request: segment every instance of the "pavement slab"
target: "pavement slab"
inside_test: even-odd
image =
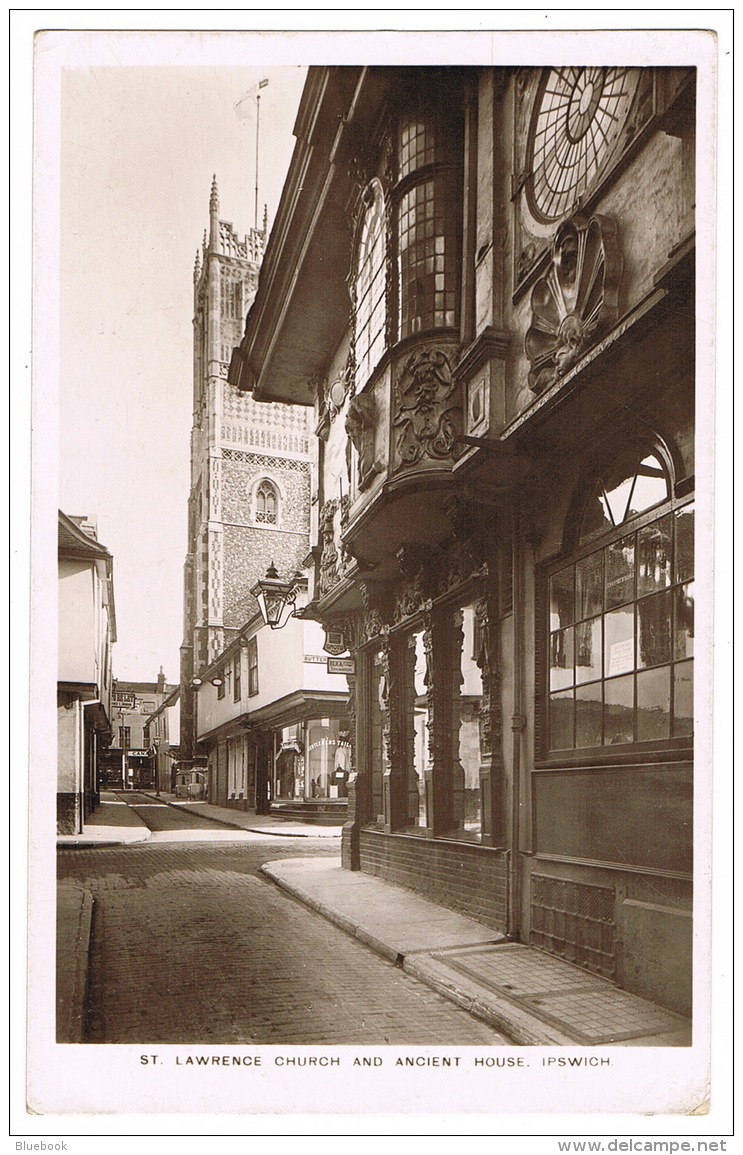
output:
[[[261,872],[290,895],[433,990],[522,1046],[691,1046],[691,1022],[617,987],[603,978],[525,944],[512,942],[476,921],[372,875],[342,869],[339,859],[331,850],[340,841],[340,829],[285,822],[272,816],[263,816],[160,795],[156,801],[212,821],[211,841],[244,839],[259,834],[324,839],[329,853],[319,858],[294,856],[262,864]],[[58,947],[62,960],[64,997],[60,1006],[60,1030],[73,1042],[82,1029],[80,1009],[85,992],[93,897],[83,889],[61,886],[58,908]],[[78,847],[147,841],[179,843],[204,838],[204,832],[163,831],[152,834],[136,811],[114,794],[103,794],[100,805],[87,821],[82,835],[60,837],[57,844]]]
[[[503,937],[467,917],[445,909],[405,889],[391,886],[373,876],[345,870],[339,865],[316,859],[294,859],[267,862],[261,870],[276,883],[360,939],[398,963],[408,954],[450,946],[464,946],[497,941]]]
[[[291,894],[382,955],[396,962],[407,972],[522,1045],[587,1046],[691,1046],[691,1022],[619,988],[606,979],[525,944],[513,942],[469,918],[443,908],[401,887],[393,886],[373,876],[344,870],[330,860],[296,858],[263,864],[262,872]]]
[[[56,1034],[59,1043],[81,1043],[85,1032],[84,1011],[88,976],[89,948],[93,909],[93,897],[87,890],[68,883],[60,883],[57,892],[57,927],[56,960],[58,996]]]

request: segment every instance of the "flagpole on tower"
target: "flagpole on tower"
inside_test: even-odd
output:
[[[254,219],[254,228],[257,232],[258,214],[259,176],[259,138],[260,116],[260,91],[256,95],[256,143],[255,166],[255,196]]]
[[[245,119],[249,114],[249,101],[255,100],[256,108],[255,170],[255,196],[254,219],[254,228],[257,232],[258,226],[259,169],[260,123],[260,110],[261,90],[268,86],[269,82],[268,78],[264,78],[249,90],[235,105],[235,111],[239,119]]]

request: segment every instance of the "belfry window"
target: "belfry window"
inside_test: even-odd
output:
[[[260,482],[255,492],[255,519],[256,523],[276,525],[278,521],[278,493],[272,482],[265,479]]]
[[[548,730],[550,751],[596,748],[689,737],[693,734],[694,558],[694,509],[691,501],[672,501],[669,473],[660,454],[646,449],[626,454],[596,483],[584,508],[575,556],[555,567],[548,577]]]
[[[227,319],[242,320],[243,314],[243,286],[241,282],[232,280],[223,270],[221,281],[221,313],[223,318]]]

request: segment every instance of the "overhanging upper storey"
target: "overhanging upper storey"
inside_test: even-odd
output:
[[[364,68],[315,68],[310,69],[295,125],[296,145],[261,270],[257,296],[248,316],[245,335],[231,362],[229,380],[243,390],[252,390],[257,399],[292,403],[313,404],[310,380],[316,375],[348,322],[350,303],[347,278],[352,239],[345,210],[348,193],[349,174],[337,161],[338,146],[352,119],[357,90],[364,82]]]
[[[395,319],[399,337],[444,324],[443,311],[454,312],[451,303],[441,305],[442,317],[436,320],[421,310],[422,284],[424,255],[412,243],[422,208],[421,190],[424,177],[434,185],[439,204],[449,201],[452,168],[449,125],[441,123],[434,149],[431,137],[416,136],[411,120],[403,155],[397,157],[390,141],[405,131],[399,109],[427,106],[431,91],[440,90],[444,82],[458,92],[457,69],[310,68],[295,127],[295,149],[261,271],[257,296],[247,319],[245,335],[231,362],[229,380],[241,389],[253,391],[257,399],[312,405],[318,382],[327,372],[329,354],[338,347],[351,321],[359,292],[358,253],[367,244],[370,269],[374,267],[374,246],[390,226],[385,217],[394,207],[377,193],[382,209],[377,232],[361,238],[375,193],[383,184],[395,186],[394,210],[406,232],[410,260],[394,293],[400,305]],[[359,348],[359,371],[372,370],[371,349]],[[371,316],[361,341],[373,342],[375,317]],[[425,294],[430,308],[434,299],[432,284]]]

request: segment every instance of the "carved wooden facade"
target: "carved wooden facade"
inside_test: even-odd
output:
[[[665,587],[636,584],[623,601],[604,577],[631,549],[646,559],[657,541],[684,541],[693,487],[694,70],[602,67],[311,69],[268,278],[259,289],[234,380],[259,398],[314,403],[321,458],[309,610],[326,628],[326,653],[349,653],[356,667],[348,682],[356,737],[343,865],[379,874],[458,908],[473,908],[487,925],[569,957],[638,991],[644,983],[666,1002],[664,960],[625,966],[621,934],[651,953],[639,911],[658,897],[657,923],[683,942],[691,892],[689,860],[678,870],[656,855],[633,808],[650,799],[677,834],[678,863],[688,851],[688,778],[691,762],[686,693],[689,653],[644,667],[637,648],[659,618],[664,639],[674,628],[687,646],[685,578],[676,574]],[[568,892],[576,911],[557,910],[564,928],[599,891],[613,895],[612,943],[593,957],[579,930],[546,936],[548,899]],[[618,750],[603,736],[631,711],[634,728]],[[591,813],[581,797],[599,807],[603,785],[613,800],[611,815]],[[601,489],[587,476],[597,459],[605,470]],[[622,852],[594,835],[610,828]],[[566,584],[554,609],[550,590]],[[275,286],[293,286],[287,300]]]

